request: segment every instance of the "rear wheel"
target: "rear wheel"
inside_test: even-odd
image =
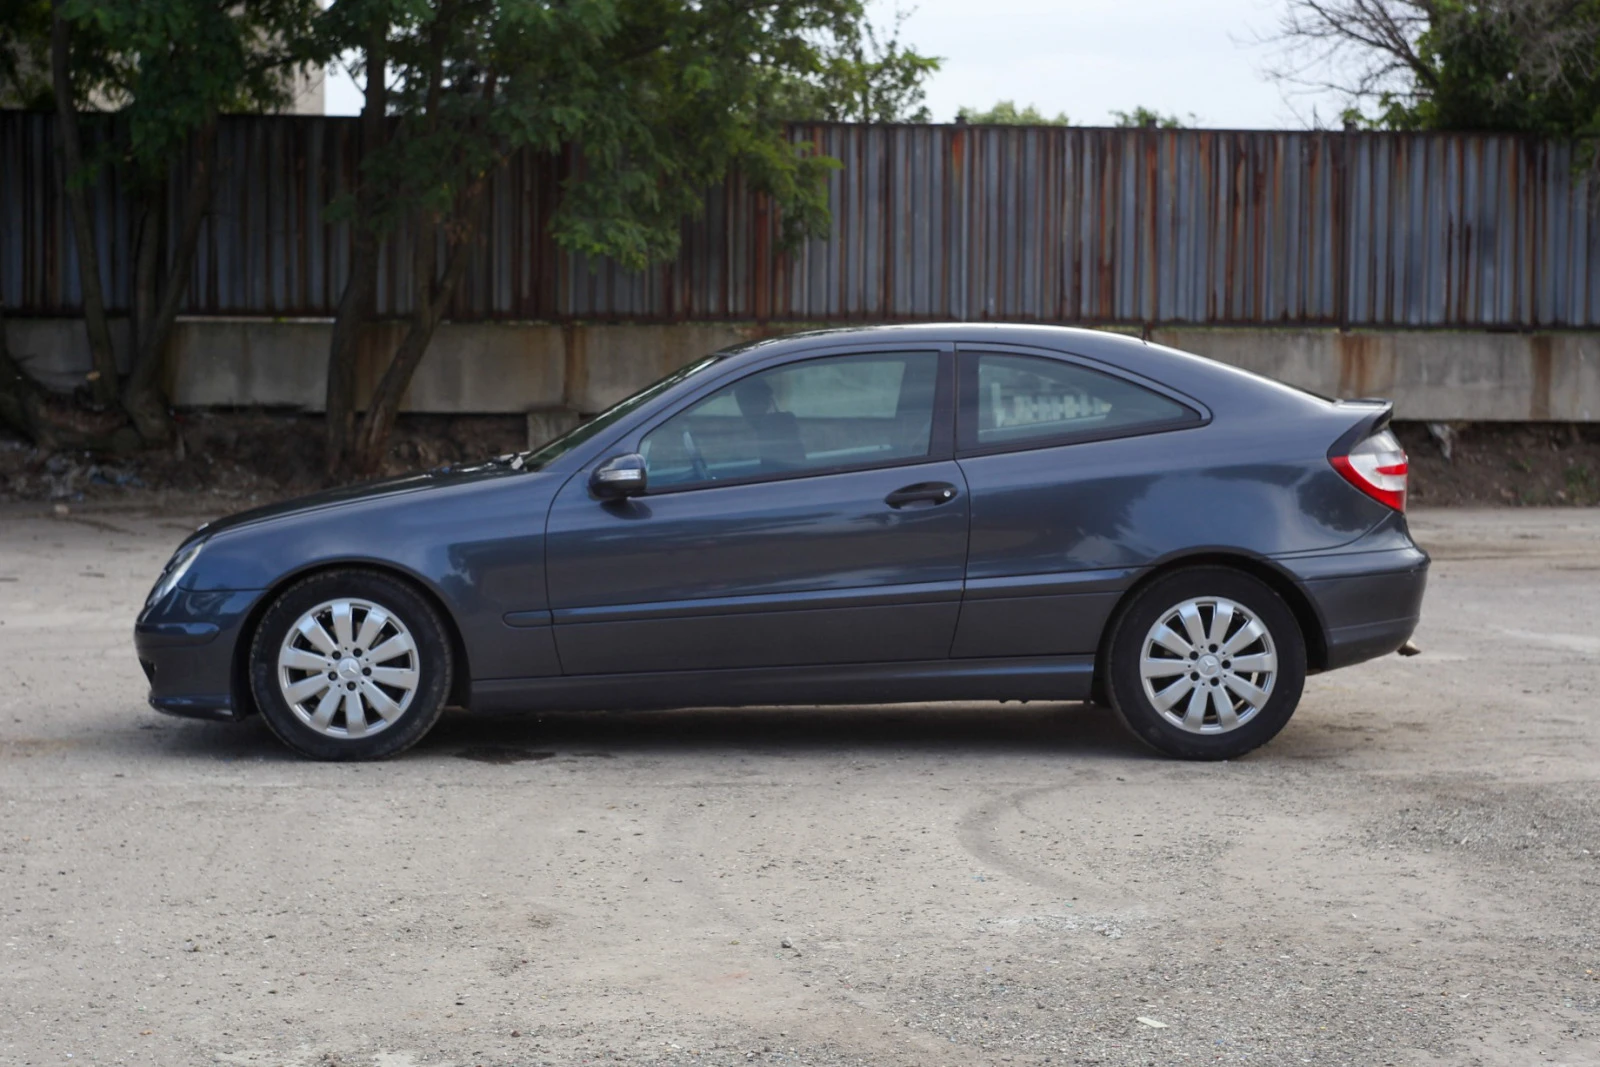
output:
[[[1289,722],[1301,696],[1306,672],[1305,641],[1291,610],[1269,586],[1248,574],[1222,567],[1196,567],[1167,574],[1140,592],[1121,614],[1109,645],[1105,676],[1109,702],[1132,733],[1164,754],[1191,759],[1225,759],[1243,755],[1272,739]]]
[[[415,744],[438,720],[451,687],[452,649],[441,617],[428,601],[406,583],[383,574],[361,570],[337,570],[312,576],[284,591],[268,609],[256,631],[249,658],[252,692],[267,724],[284,743],[304,755],[323,760],[368,760],[393,756]]]

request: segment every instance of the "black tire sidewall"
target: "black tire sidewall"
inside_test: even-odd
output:
[[[249,655],[249,681],[256,704],[271,731],[294,751],[319,760],[348,761],[383,759],[399,754],[418,742],[439,719],[451,688],[453,665],[451,644],[442,619],[432,604],[405,581],[372,571],[344,569],[316,574],[295,583],[276,597],[255,628]],[[380,605],[400,620],[416,641],[421,682],[401,720],[371,736],[350,741],[323,735],[300,720],[286,703],[276,680],[276,654],[288,631],[305,611],[336,598],[364,599]]]
[[[1188,567],[1161,577],[1139,592],[1119,616],[1109,647],[1106,686],[1112,705],[1125,725],[1137,737],[1162,753],[1187,759],[1214,760],[1239,757],[1270,741],[1288,722],[1299,703],[1306,675],[1305,640],[1293,612],[1275,590],[1259,579],[1230,567]],[[1278,657],[1278,670],[1268,702],[1248,723],[1230,732],[1210,735],[1191,733],[1168,722],[1145,695],[1139,669],[1143,640],[1158,618],[1183,601],[1198,597],[1222,597],[1240,604],[1256,615],[1271,633]]]

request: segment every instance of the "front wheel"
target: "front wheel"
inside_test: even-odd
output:
[[[1109,700],[1128,729],[1159,752],[1187,759],[1229,759],[1248,753],[1273,738],[1289,721],[1301,696],[1306,672],[1305,641],[1293,613],[1271,587],[1247,574],[1224,567],[1195,567],[1165,575],[1140,592],[1120,615],[1110,644],[1105,676]]]
[[[336,570],[312,576],[288,588],[269,607],[256,630],[250,653],[250,678],[253,696],[270,729],[288,746],[308,757],[325,760],[370,760],[393,756],[415,744],[438,721],[450,691],[453,666],[450,641],[438,612],[422,595],[400,580],[369,570]]]

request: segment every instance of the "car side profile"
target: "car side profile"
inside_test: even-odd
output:
[[[292,749],[318,759],[382,759],[416,744],[449,706],[494,711],[1007,700],[1089,700],[1111,707],[1138,738],[1177,758],[1234,758],[1272,739],[1293,715],[1307,674],[1348,666],[1401,648],[1417,625],[1430,560],[1410,539],[1405,518],[1406,456],[1386,428],[1392,408],[1382,401],[1329,401],[1204,358],[1109,333],[1045,326],[935,324],[824,331],[750,343],[693,362],[539,450],[331,491],[207,524],[177,548],[136,621],[135,640],[157,710],[229,721],[257,712]]]

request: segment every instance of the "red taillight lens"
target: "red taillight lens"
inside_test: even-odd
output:
[[[1331,463],[1347,481],[1376,500],[1398,511],[1405,511],[1406,502],[1408,465],[1407,455],[1391,432],[1384,431],[1363,441],[1344,456],[1330,456]]]

